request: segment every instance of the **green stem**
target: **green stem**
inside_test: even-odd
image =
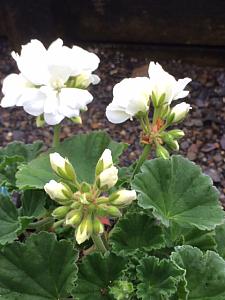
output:
[[[98,250],[103,253],[107,252],[107,250],[100,236],[101,235],[97,235],[93,234],[92,236],[91,234],[91,237],[93,241],[93,242]]]
[[[29,229],[39,229],[39,228],[44,226],[51,225],[54,221],[55,220],[51,217],[47,217],[47,218],[40,220],[36,222],[30,223],[28,226]]]
[[[152,145],[149,144],[145,145],[142,153],[136,165],[132,175],[132,180],[136,174],[137,174],[145,160],[146,160],[149,154],[151,147],[151,146]]]
[[[54,126],[54,130],[53,141],[53,147],[55,147],[59,146],[60,142],[60,130],[61,126],[62,125],[58,124]]]

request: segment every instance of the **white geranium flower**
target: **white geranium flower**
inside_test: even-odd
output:
[[[129,119],[132,120],[135,115],[140,112],[144,112],[148,111],[149,107],[149,100],[151,93],[151,89],[150,82],[149,78],[145,77],[138,77],[134,78],[128,78],[124,79],[120,82],[114,86],[113,93],[113,101],[107,106],[106,111],[106,115],[109,121],[113,123],[121,123]]]
[[[189,91],[185,91],[184,89],[186,86],[191,80],[190,78],[179,79],[178,81],[171,75],[165,71],[163,70],[162,66],[158,63],[150,62],[148,71],[150,79],[151,88],[154,93],[157,102],[158,102],[160,98],[164,93],[165,97],[164,102],[168,103],[169,104],[174,100],[175,100],[186,97],[189,93]]]
[[[66,117],[71,118],[79,116],[81,110],[86,110],[88,105],[93,99],[92,95],[85,89],[91,84],[97,84],[100,80],[97,75],[91,73],[96,70],[100,61],[96,55],[76,46],[72,48],[64,46],[62,39],[56,39],[47,50],[39,40],[31,40],[31,42],[23,46],[20,55],[12,51],[12,55],[16,62],[21,73],[8,75],[3,82],[3,90],[4,97],[1,103],[2,107],[19,106],[23,106],[25,111],[30,114],[36,116],[43,114],[46,122],[51,125],[55,125],[59,123]]]

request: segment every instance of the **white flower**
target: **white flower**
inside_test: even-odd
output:
[[[183,102],[179,104],[178,104],[172,108],[170,115],[171,115],[175,114],[174,115],[172,122],[175,123],[180,121],[184,119],[188,113],[191,108],[190,104],[186,103],[187,102]]]
[[[52,168],[55,172],[59,176],[72,181],[76,179],[76,176],[75,171],[72,165],[67,158],[63,158],[59,153],[55,152],[56,153],[52,153],[49,155],[50,159],[50,163]]]
[[[100,173],[99,178],[100,184],[100,188],[107,187],[105,188],[109,189],[115,185],[118,180],[118,170],[115,166],[111,166],[111,167],[106,169],[102,172]]]
[[[46,184],[45,184],[44,188],[46,192],[50,197],[51,199],[56,200],[66,200],[71,199],[72,195],[72,192],[68,186],[62,183],[59,183],[54,180],[50,180],[50,182]]]
[[[111,202],[113,205],[124,206],[131,204],[131,202],[137,198],[136,191],[134,190],[121,190],[116,192],[111,196],[112,198]]]
[[[184,91],[185,86],[192,80],[189,78],[179,79],[178,81],[171,75],[165,71],[163,70],[162,66],[158,63],[150,62],[148,71],[150,79],[151,88],[156,98],[157,104],[161,96],[164,94],[165,96],[164,102],[168,103],[169,104],[174,100],[175,100],[186,97],[188,95],[189,91]]]
[[[134,78],[128,78],[124,79],[120,82],[114,86],[113,93],[113,101],[107,106],[106,111],[106,115],[109,121],[113,123],[121,123],[129,119],[131,120],[136,114],[140,112],[144,112],[148,111],[149,107],[149,101],[151,93],[150,80],[145,77],[138,77]]]
[[[88,105],[93,99],[92,95],[85,89],[91,84],[97,84],[100,80],[97,75],[91,73],[98,68],[99,58],[93,53],[91,53],[75,45],[72,49],[63,45],[62,39],[56,39],[47,50],[39,40],[31,40],[31,42],[23,46],[20,55],[12,51],[12,56],[16,61],[21,74],[10,74],[3,82],[3,90],[4,97],[1,103],[2,107],[19,106],[23,106],[25,111],[30,114],[36,116],[43,114],[46,122],[51,125],[55,125],[59,123],[66,117],[71,118],[79,116],[81,110],[86,110]]]

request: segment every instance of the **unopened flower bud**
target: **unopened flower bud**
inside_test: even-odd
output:
[[[169,153],[166,148],[165,148],[159,144],[157,144],[156,149],[156,153],[157,157],[161,157],[165,159],[168,159],[170,157]]]
[[[71,121],[76,124],[82,124],[82,118],[79,116],[75,117],[70,118]]]
[[[91,188],[90,184],[89,184],[85,182],[83,182],[80,186],[80,190],[82,193],[86,193],[90,192]]]
[[[170,133],[166,132],[164,132],[161,136],[161,137],[167,146],[172,150],[178,151],[179,149],[179,145],[178,143],[173,137]]]
[[[79,210],[73,210],[69,212],[66,216],[66,225],[70,225],[74,226],[79,225],[82,220],[83,216],[83,212],[80,208]]]
[[[46,184],[45,184],[44,188],[46,192],[50,197],[51,199],[56,200],[63,200],[60,202],[72,199],[73,194],[70,188],[64,183],[59,183],[54,180],[50,180],[50,182]]]
[[[92,217],[89,215],[85,218],[84,218],[78,227],[76,231],[76,240],[79,245],[88,239],[89,239],[93,231]]]
[[[101,188],[105,188],[109,189],[115,185],[118,180],[118,169],[114,166],[109,167],[111,168],[106,169],[102,172],[100,173],[99,178],[99,187]]]
[[[173,130],[168,131],[168,134],[174,138],[172,139],[178,139],[182,138],[185,134],[183,133],[185,132],[179,129],[175,129]]]
[[[53,210],[52,215],[54,217],[58,219],[60,219],[64,218],[67,213],[69,212],[70,208],[69,206],[60,206]]]
[[[111,205],[107,205],[101,204],[103,205],[99,205],[96,212],[99,216],[106,216],[117,217],[121,217],[122,215],[120,211],[117,207]]]
[[[111,203],[112,204],[118,206],[126,206],[132,203],[133,200],[136,200],[137,197],[136,192],[135,190],[121,190],[112,194],[109,199]]]
[[[43,114],[41,115],[36,117],[36,126],[39,128],[44,127],[45,123],[44,117]]]
[[[106,169],[111,167],[113,164],[112,156],[111,154],[111,150],[107,149],[105,149],[100,158],[98,161],[97,165],[96,166],[96,176],[97,176]]]
[[[95,218],[93,221],[93,233],[97,235],[103,233],[104,231],[104,226],[100,221],[98,218]]]
[[[76,174],[74,169],[72,165],[69,161],[68,159],[64,158],[58,153],[55,152],[50,154],[50,161],[52,169],[54,170],[57,175],[68,180],[75,181],[76,177]]]
[[[172,122],[172,123],[176,123],[179,122],[185,118],[191,108],[190,104],[186,103],[187,102],[183,102],[179,104],[178,104],[172,108],[170,115],[172,117],[173,115]]]

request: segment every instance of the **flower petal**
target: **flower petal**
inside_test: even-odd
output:
[[[46,50],[42,43],[40,41],[36,40],[31,40],[31,42],[27,44],[22,46],[21,55],[18,54],[14,52],[12,52],[12,56],[16,61],[19,69],[25,78],[30,81],[34,84],[36,85],[40,85],[46,83],[49,77],[46,61]]]
[[[44,119],[46,123],[50,125],[54,125],[58,124],[64,119],[64,115],[58,113],[56,114],[52,114],[44,113]]]

